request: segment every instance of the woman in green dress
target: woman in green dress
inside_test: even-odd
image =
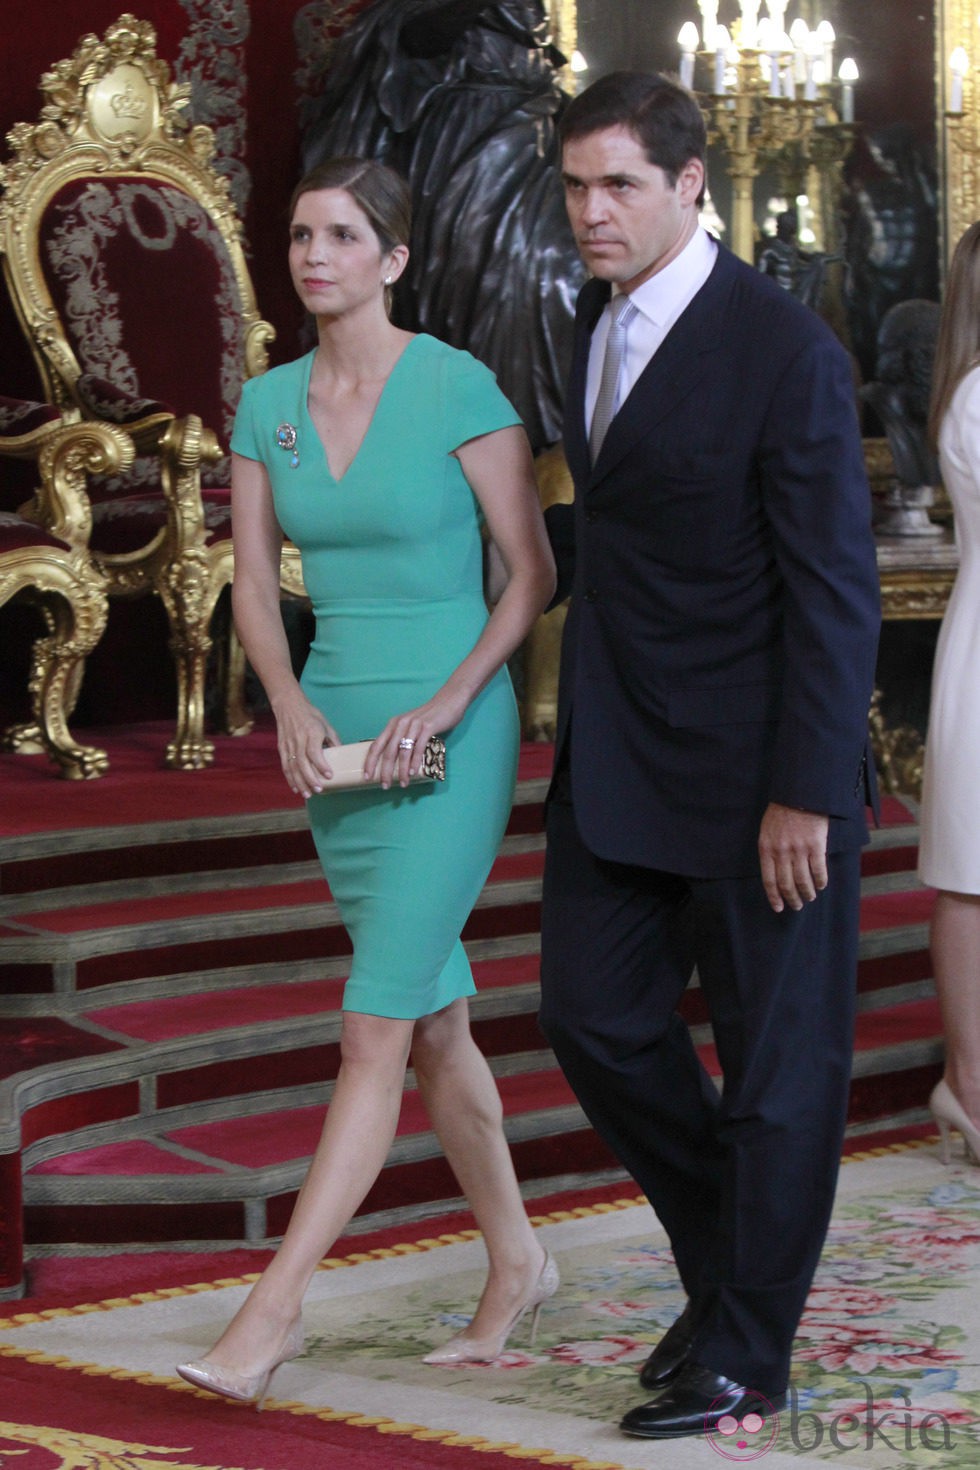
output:
[[[467,998],[475,989],[459,934],[488,874],[505,828],[513,793],[520,730],[506,665],[553,594],[554,567],[540,516],[527,437],[490,372],[468,354],[393,327],[387,314],[391,288],[408,263],[409,202],[404,182],[381,164],[337,158],[312,169],[294,193],[288,254],[293,283],[319,328],[316,350],[245,384],[232,441],[236,626],[276,716],[280,760],[289,787],[306,798],[318,853],[353,944],[352,970],[344,993],[340,1067],[324,1129],[280,1249],[221,1338],[203,1360],[180,1365],[180,1375],[211,1392],[261,1403],[272,1371],[302,1350],[301,1301],[317,1264],[357,1210],[383,1165],[395,1133],[409,1057],[433,1125],[484,1236],[489,1262],[487,1281],[470,1326],[425,1359],[433,1364],[492,1360],[526,1311],[536,1311],[558,1285],[557,1269],[527,1220],[504,1135],[500,1099],[488,1065],[470,1036]],[[279,559],[284,534],[299,546],[317,630],[301,681],[293,675],[279,607]],[[370,739],[366,773],[381,785],[331,792],[330,746]],[[505,583],[489,617],[483,595],[481,526],[485,522]],[[409,785],[434,734],[447,741],[446,782]]]

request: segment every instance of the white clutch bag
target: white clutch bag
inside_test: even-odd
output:
[[[381,786],[379,775],[369,782],[364,776],[364,765],[372,741],[357,742],[326,747],[327,757],[333,773],[332,779],[324,782],[321,794],[326,794],[333,790],[342,790],[360,787],[369,789]],[[423,751],[421,768],[409,781],[410,785],[426,782],[446,780],[446,744],[440,737],[432,736]]]

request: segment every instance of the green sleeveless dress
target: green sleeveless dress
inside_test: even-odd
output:
[[[389,377],[357,456],[339,481],[333,478],[306,403],[314,353],[246,382],[231,442],[234,451],[267,467],[281,529],[301,551],[304,579],[316,616],[316,633],[301,679],[303,690],[347,743],[375,737],[391,716],[417,706],[433,694],[475,644],[488,617],[483,597],[480,508],[452,451],[474,437],[520,422],[489,370],[469,355],[424,334],[411,339]],[[519,742],[517,709],[507,670],[503,668],[472,703],[459,726],[447,734],[447,780],[415,787],[324,793],[308,801],[312,831],[327,880],[352,940],[353,962],[343,1001],[346,1010],[403,1019],[428,1015],[475,989],[460,934],[496,856],[512,803]]]

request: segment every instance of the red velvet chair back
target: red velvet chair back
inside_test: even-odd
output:
[[[235,271],[223,236],[202,204],[173,183],[144,174],[128,176],[97,176],[71,180],[49,202],[40,221],[39,252],[48,292],[82,373],[77,389],[89,410],[101,418],[126,420],[159,406],[181,417],[193,411],[227,446],[244,375],[242,307]],[[227,461],[202,468],[203,485],[227,485]]]

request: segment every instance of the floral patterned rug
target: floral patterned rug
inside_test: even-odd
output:
[[[509,1352],[493,1366],[435,1370],[419,1362],[423,1353],[463,1324],[482,1277],[482,1247],[472,1232],[419,1239],[326,1262],[307,1298],[307,1353],[278,1374],[269,1407],[277,1419],[304,1415],[309,1437],[314,1419],[366,1424],[388,1435],[392,1463],[407,1462],[425,1445],[465,1448],[473,1466],[503,1458],[597,1470],[676,1470],[763,1459],[767,1467],[849,1463],[874,1470],[976,1468],[980,1463],[980,1172],[962,1161],[944,1169],[932,1140],[927,1145],[856,1156],[844,1165],[831,1234],[798,1338],[790,1400],[775,1426],[759,1432],[747,1421],[735,1434],[656,1444],[623,1438],[614,1427],[623,1412],[643,1399],[635,1378],[639,1364],[682,1305],[667,1243],[648,1205],[630,1195],[611,1203],[557,1211],[535,1222],[562,1266],[562,1289],[545,1307],[535,1345],[518,1333]],[[172,1363],[204,1351],[248,1288],[243,1279],[207,1282],[74,1308],[10,1316],[0,1324],[0,1355],[52,1366],[51,1392],[56,1395],[58,1371],[74,1370],[132,1380],[161,1394],[184,1393],[189,1418],[211,1410],[236,1426],[244,1410],[199,1398],[173,1378]],[[0,1408],[0,1462],[30,1441],[17,1438],[16,1413]],[[330,1466],[347,1463],[333,1446]],[[263,1456],[265,1470],[280,1463]]]

